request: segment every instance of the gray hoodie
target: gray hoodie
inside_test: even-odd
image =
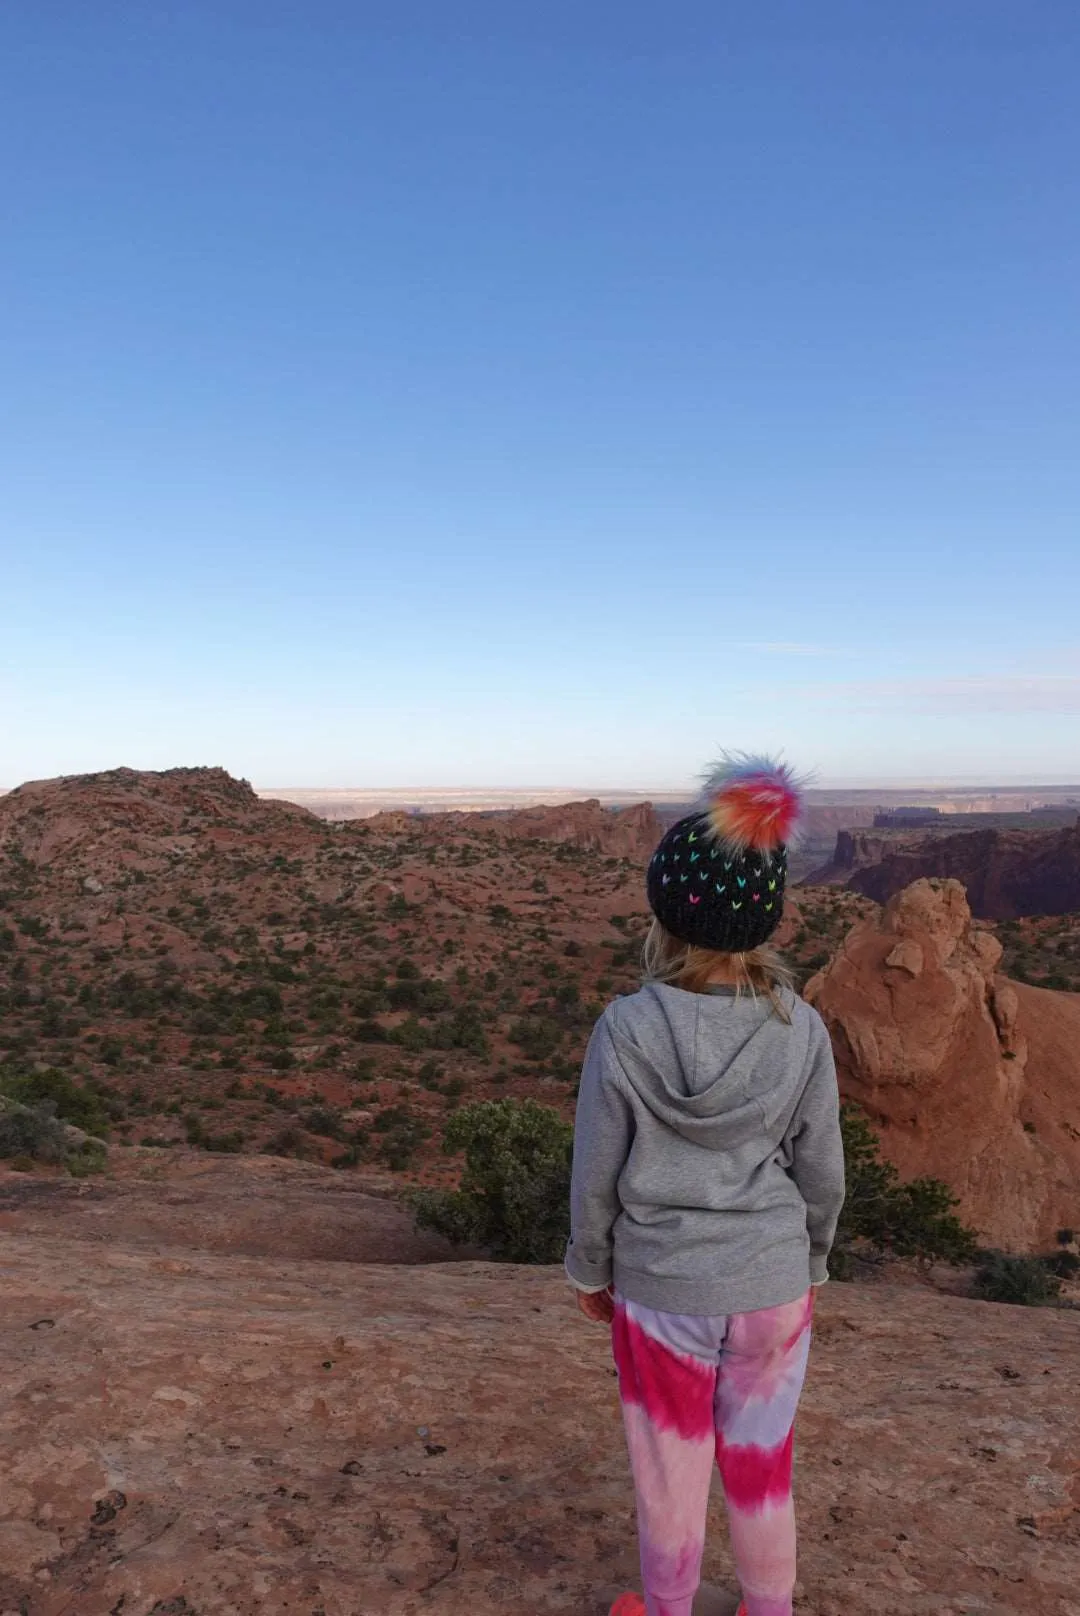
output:
[[[585,1058],[576,1118],[567,1274],[583,1290],[613,1284],[627,1298],[662,1311],[697,1314],[746,1312],[790,1302],[827,1277],[827,1259],[845,1194],[836,1074],[828,1034],[818,1014],[800,998],[784,994],[790,1024],[777,1015],[768,1001],[720,989],[701,994],[654,982],[608,1006],[594,1028]]]

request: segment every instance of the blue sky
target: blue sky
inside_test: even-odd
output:
[[[1080,779],[1080,13],[1073,0],[696,3],[300,0],[9,0],[0,16],[0,782],[101,767],[218,763],[265,785],[681,785],[721,746],[781,748],[826,780]]]

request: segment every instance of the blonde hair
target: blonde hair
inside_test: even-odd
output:
[[[737,997],[747,994],[768,999],[775,1014],[789,1024],[792,1018],[782,995],[794,992],[794,981],[790,971],[778,953],[766,945],[744,952],[727,952],[686,943],[672,934],[654,916],[642,950],[644,981],[665,983],[693,992],[704,993],[720,967],[727,967]]]

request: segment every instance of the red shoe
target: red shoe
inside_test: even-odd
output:
[[[646,1607],[643,1599],[638,1595],[628,1592],[619,1596],[610,1609],[609,1616],[646,1616]]]

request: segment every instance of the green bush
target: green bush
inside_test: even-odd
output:
[[[981,1299],[1014,1305],[1035,1306],[1052,1304],[1060,1298],[1062,1287],[1062,1279],[1053,1272],[1047,1260],[1037,1256],[1015,1256],[996,1251],[986,1251],[982,1255],[975,1274],[975,1292]]]
[[[300,1116],[300,1120],[308,1132],[332,1139],[341,1139],[345,1133],[341,1114],[338,1109],[325,1105],[314,1105]]]
[[[429,1036],[423,1025],[411,1014],[404,1022],[387,1033],[387,1041],[408,1050],[419,1052],[429,1047]]]
[[[31,1108],[46,1106],[59,1121],[69,1123],[92,1135],[103,1137],[107,1134],[109,1117],[100,1093],[95,1089],[78,1085],[68,1073],[52,1067],[32,1070],[5,1061],[0,1067],[0,1093]]]
[[[64,1164],[71,1176],[80,1178],[103,1172],[107,1165],[107,1154],[104,1146],[98,1140],[86,1139],[78,1147],[70,1150],[65,1158]]]
[[[448,1154],[462,1150],[466,1156],[459,1189],[455,1191],[421,1191],[413,1198],[418,1227],[439,1232],[454,1243],[483,1246],[498,1260],[526,1263],[550,1263],[561,1259],[569,1234],[569,1192],[573,1131],[554,1110],[531,1101],[503,1100],[466,1105],[447,1124],[443,1145]]]
[[[19,1105],[0,1112],[0,1159],[26,1158],[34,1161],[53,1162],[62,1161],[68,1148],[66,1130],[47,1105],[31,1107]]]
[[[527,1058],[534,1060],[545,1060],[557,1050],[564,1034],[558,1024],[543,1016],[527,1015],[514,1022],[510,1027],[508,1035],[511,1041],[519,1046]]]
[[[429,1047],[441,1049],[463,1049],[484,1060],[490,1055],[490,1048],[479,1009],[473,1003],[457,1007],[452,1014],[441,1019],[429,1032],[427,1041]]]
[[[436,1014],[450,1008],[452,1003],[449,992],[444,983],[436,980],[425,980],[416,975],[404,976],[403,967],[399,967],[399,980],[387,989],[386,996],[392,1009],[415,1009],[421,1014]]]
[[[457,1191],[420,1191],[412,1198],[419,1227],[439,1232],[453,1242],[482,1246],[500,1260],[539,1263],[560,1261],[568,1236],[572,1128],[553,1110],[531,1101],[504,1100],[466,1105],[450,1119],[443,1139],[446,1152],[464,1151],[465,1163]],[[878,1141],[864,1115],[845,1105],[841,1118],[849,1189],[831,1266],[838,1279],[850,1274],[857,1250],[957,1263],[972,1260],[977,1250],[975,1237],[954,1214],[955,1199],[943,1182],[923,1177],[902,1185],[895,1167],[881,1160]]]
[[[277,1156],[303,1158],[307,1153],[307,1143],[303,1134],[298,1127],[289,1125],[283,1128],[271,1136],[261,1148],[261,1153]]]
[[[81,1177],[104,1170],[106,1159],[105,1147],[96,1139],[74,1140],[65,1124],[58,1119],[51,1100],[30,1106],[8,1100],[0,1110],[0,1158],[17,1162],[43,1162],[63,1165],[73,1176]]]
[[[422,1120],[413,1116],[406,1105],[399,1104],[386,1107],[375,1117],[371,1125],[371,1132],[376,1136],[375,1147],[379,1158],[391,1171],[403,1171],[409,1166],[415,1153],[428,1137],[430,1130]]]
[[[356,1041],[370,1043],[380,1042],[384,1043],[388,1041],[388,1032],[381,1024],[372,1019],[362,1019],[356,1024],[353,1035]]]
[[[972,1260],[978,1251],[975,1236],[955,1215],[956,1198],[943,1182],[925,1176],[902,1184],[895,1166],[881,1159],[879,1141],[865,1116],[854,1106],[844,1105],[840,1113],[848,1190],[830,1266],[837,1279],[849,1276],[859,1246],[880,1254],[959,1263]]]

